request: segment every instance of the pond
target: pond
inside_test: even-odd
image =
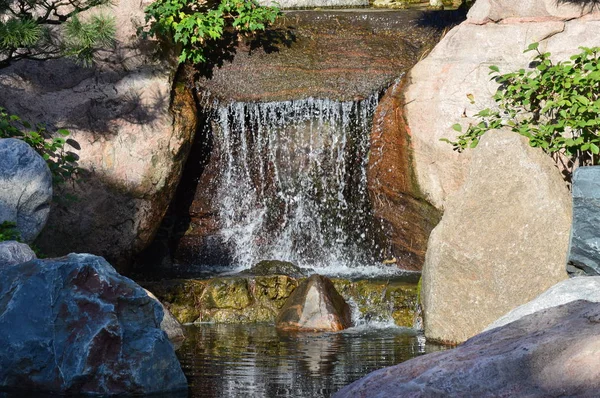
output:
[[[413,329],[373,324],[352,328],[336,333],[293,333],[277,331],[273,325],[265,324],[242,325],[220,324],[199,324],[186,326],[187,338],[177,352],[190,386],[189,397],[308,397],[328,397],[346,385],[375,370],[396,364],[426,353],[443,350],[443,346],[427,343],[424,337]]]

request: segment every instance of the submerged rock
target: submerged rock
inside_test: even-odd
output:
[[[422,356],[392,367],[381,369],[351,384],[335,394],[334,398],[419,397],[512,397],[517,396],[538,397],[569,396],[590,397],[597,396],[600,385],[600,305],[585,301],[576,301],[561,306],[546,309],[499,328],[480,334],[454,349]]]
[[[548,308],[557,306],[579,300],[584,300],[594,302],[600,302],[600,277],[575,277],[558,283],[531,301],[516,308],[489,325],[485,330],[490,330],[518,320],[525,316]]]
[[[36,255],[30,247],[26,244],[15,241],[5,241],[0,243],[0,267],[8,266],[22,263],[36,258]]]
[[[302,282],[292,293],[277,316],[276,325],[277,329],[302,331],[306,330],[329,331],[337,331],[345,329],[352,325],[350,307],[336,289],[331,280],[323,276],[315,274]]]
[[[43,158],[28,145],[24,141],[12,138],[0,139],[0,224],[6,221],[15,223],[22,239],[27,242],[32,242],[38,235],[44,227],[48,218],[53,193],[51,172]]]
[[[566,261],[571,221],[571,202],[568,190],[552,160],[540,148],[531,148],[526,138],[507,130],[488,131],[475,150],[465,185],[448,200],[442,221],[433,231],[430,238],[422,278],[422,301],[424,312],[425,335],[430,339],[451,343],[460,343],[480,332],[491,323],[510,310],[531,300],[566,277]]]
[[[62,258],[46,260],[36,260],[0,269],[0,377],[0,387],[24,390],[39,390],[57,393],[88,394],[143,394],[187,388],[187,383],[168,337],[160,328],[163,312],[159,304],[134,282],[120,275],[103,258],[87,254],[71,254]]]
[[[306,273],[299,267],[291,262],[275,260],[263,260],[253,266],[249,269],[241,272],[241,275],[261,276],[274,275],[286,275],[294,278],[298,278],[306,276]]]
[[[600,167],[581,167],[575,170],[572,181],[573,209],[573,222],[569,254],[569,261],[576,267],[581,269],[590,275],[600,275],[600,234],[598,228],[600,221]]]

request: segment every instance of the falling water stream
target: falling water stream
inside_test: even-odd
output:
[[[378,229],[373,219],[367,187],[367,172],[371,125],[378,98],[377,93],[364,100],[343,102],[312,98],[282,102],[211,104],[213,138],[219,153],[219,180],[215,197],[220,225],[220,238],[230,249],[236,270],[247,268],[262,260],[273,259],[288,261],[326,275],[382,275],[398,273],[397,266],[386,267],[381,264],[382,252],[378,237]]]

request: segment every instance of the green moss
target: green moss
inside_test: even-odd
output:
[[[210,280],[206,287],[206,295],[205,293],[201,304],[209,308],[228,309],[243,309],[249,306],[252,301],[248,287],[248,282],[246,278],[221,278]]]

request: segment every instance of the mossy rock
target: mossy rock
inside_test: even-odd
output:
[[[258,302],[264,303],[268,302],[274,304],[277,308],[281,308],[286,299],[287,299],[298,285],[298,280],[285,275],[274,275],[272,276],[262,276],[254,278],[254,296]]]
[[[275,260],[263,260],[251,267],[251,268],[240,273],[240,275],[247,276],[260,276],[283,275],[289,276],[295,278],[305,277],[306,273],[298,266],[290,262]]]
[[[209,280],[201,305],[206,308],[225,309],[235,309],[239,310],[247,307],[253,302],[249,290],[247,278],[237,277],[235,278],[217,278]]]

